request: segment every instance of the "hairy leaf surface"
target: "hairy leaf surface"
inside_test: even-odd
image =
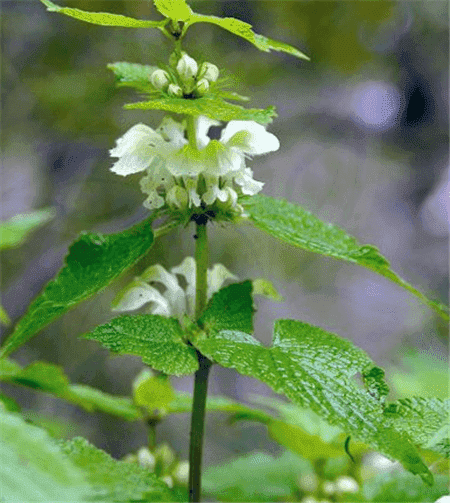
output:
[[[152,217],[121,233],[107,234],[85,233],[70,246],[65,265],[56,278],[48,283],[43,292],[31,303],[26,313],[18,323],[14,331],[7,340],[2,349],[0,357],[8,355],[25,343],[34,335],[51,322],[87,298],[100,291],[143,256],[153,244],[153,235],[151,227]]]
[[[391,270],[388,260],[382,256],[377,248],[371,245],[360,245],[356,239],[337,226],[323,222],[315,216],[298,205],[289,202],[262,195],[255,195],[245,201],[243,205],[250,220],[255,226],[281,240],[311,252],[354,263],[367,268],[383,276],[402,287],[417,297],[424,303],[448,321],[448,307],[431,300],[404,280]]]
[[[279,320],[275,322],[273,345],[269,348],[263,346],[249,335],[241,332],[229,330],[195,338],[192,342],[204,355],[225,367],[235,368],[238,372],[258,379],[270,386],[274,391],[284,394],[296,404],[311,409],[332,424],[338,425],[348,434],[391,458],[397,459],[410,471],[421,476],[429,484],[432,480],[432,476],[406,433],[398,431],[384,420],[382,401],[360,388],[355,378],[357,373],[366,374],[374,365],[366,353],[356,347],[349,341],[305,323],[292,320]]]
[[[168,318],[158,315],[124,315],[114,319],[109,323],[96,327],[93,332],[83,335],[83,338],[96,340],[110,350],[116,353],[140,356],[144,362],[155,369],[171,375],[183,375],[190,374],[196,371],[198,367],[198,362],[195,349],[184,341],[184,333],[178,321],[173,318]]]

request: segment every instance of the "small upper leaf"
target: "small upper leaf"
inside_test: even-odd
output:
[[[200,98],[194,99],[188,99],[173,97],[166,97],[143,102],[138,102],[124,105],[124,109],[162,110],[174,113],[196,116],[202,115],[213,119],[227,122],[233,120],[254,121],[264,125],[269,124],[276,115],[275,108],[271,106],[265,109],[247,109],[235,104],[229,103],[211,93]]]
[[[79,20],[98,25],[105,26],[111,26],[133,28],[163,28],[167,21],[166,20],[158,21],[140,20],[117,14],[101,12],[92,12],[80,10],[75,8],[61,7],[48,0],[39,0],[46,6],[48,11],[53,12],[57,12]]]
[[[246,212],[254,225],[262,230],[283,241],[306,250],[357,264],[367,268],[385,277],[409,291],[448,321],[448,307],[431,300],[393,272],[388,261],[374,245],[360,245],[356,239],[337,226],[323,222],[315,216],[298,205],[289,202],[258,194],[253,196],[243,203]]]
[[[185,0],[154,0],[154,4],[156,8],[161,14],[167,18],[177,21],[186,21],[194,13],[191,9],[187,4]]]
[[[41,329],[76,305],[104,288],[124,271],[136,262],[153,245],[153,235],[151,225],[154,216],[121,233],[107,235],[91,233],[82,234],[80,238],[70,246],[65,265],[56,278],[49,283],[41,294],[32,302],[27,311],[3,346],[0,357],[6,356],[22,345]]]
[[[118,86],[127,86],[132,87],[142,92],[150,93],[154,91],[155,89],[151,83],[150,80],[151,75],[159,68],[155,66],[123,62],[117,62],[112,64],[108,64],[107,68],[111,70],[115,74]]]
[[[274,50],[286,53],[301,59],[309,60],[310,58],[297,49],[285,43],[273,40],[262,35],[254,33],[251,25],[241,20],[233,18],[222,18],[210,15],[203,15],[194,13],[186,22],[185,31],[191,24],[203,22],[214,24],[246,40],[251,43],[257,48],[262,51],[267,52]]]
[[[83,335],[83,338],[96,340],[111,351],[121,354],[129,354],[142,357],[143,361],[153,368],[167,374],[176,375],[183,375],[190,374],[196,371],[198,367],[198,362],[195,349],[184,342],[184,333],[178,320],[157,315],[137,315],[133,316],[123,315],[106,324],[96,327],[93,332]]]
[[[192,342],[202,354],[224,366],[234,368],[242,374],[254,377],[269,385],[275,392],[284,394],[299,406],[310,408],[330,423],[338,425],[347,433],[392,458],[397,459],[410,471],[420,475],[428,483],[432,483],[432,475],[421,459],[409,436],[388,423],[383,415],[383,405],[378,396],[373,396],[359,387],[354,377],[357,373],[368,374],[374,365],[368,356],[349,341],[316,327],[295,320],[279,320],[275,323],[273,345],[269,348],[263,346],[249,335],[230,330],[211,334],[207,337],[198,336]]]

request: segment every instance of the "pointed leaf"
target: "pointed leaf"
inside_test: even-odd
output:
[[[222,289],[215,293],[209,302],[205,311],[199,320],[200,326],[209,333],[225,330],[237,330],[242,332],[253,333],[253,315],[254,311],[253,307],[252,290],[253,286],[251,281],[244,281],[246,282],[232,284]]]
[[[154,4],[156,8],[162,15],[175,21],[186,21],[194,13],[191,9],[187,4],[185,0],[154,0]]]
[[[82,21],[97,25],[106,26],[112,26],[132,28],[161,28],[166,24],[166,20],[158,21],[140,20],[117,14],[100,12],[92,12],[80,10],[75,8],[61,7],[48,0],[40,0],[47,8],[48,11],[53,12],[57,12]]]
[[[16,215],[7,221],[0,224],[0,249],[6,249],[20,246],[31,232],[43,225],[55,217],[56,212],[52,207],[39,210],[28,213]]]
[[[369,245],[360,245],[357,240],[335,225],[323,222],[312,214],[296,204],[262,195],[255,195],[243,203],[246,212],[249,216],[250,221],[257,227],[277,238],[290,244],[312,252],[354,263],[370,269],[396,283],[417,297],[424,303],[448,321],[448,307],[431,300],[393,272],[387,259],[383,257],[375,246]]]
[[[146,469],[134,463],[130,463],[113,459],[110,455],[92,445],[85,438],[78,437],[68,441],[60,442],[61,450],[72,463],[83,471],[87,480],[97,489],[96,498],[90,501],[115,501],[119,502],[138,501],[152,502],[163,501],[174,501],[171,493],[166,484],[157,478],[155,474],[151,473]]]
[[[437,398],[432,398],[412,397],[414,398],[401,399],[389,404],[384,413],[389,423],[393,425],[398,431],[404,431],[414,439],[414,443],[422,448],[436,452],[447,458],[450,458],[450,425],[449,421],[450,413],[450,399],[445,400],[441,400]]]
[[[41,329],[76,305],[104,288],[146,253],[153,243],[153,235],[151,227],[153,216],[129,229],[120,233],[106,235],[91,233],[85,233],[70,246],[65,267],[59,272],[58,276],[47,285],[42,293],[32,302],[27,311],[3,346],[0,358],[8,355],[26,342]]]
[[[357,373],[367,374],[374,365],[366,353],[356,347],[349,341],[321,329],[302,322],[291,320],[279,320],[275,322],[273,346],[269,348],[263,346],[249,335],[234,331],[223,331],[203,338],[199,336],[192,342],[204,355],[225,367],[235,368],[238,372],[258,379],[270,386],[275,392],[284,394],[299,406],[310,408],[330,423],[338,425],[347,433],[364,443],[392,458],[397,459],[410,471],[421,476],[428,483],[432,483],[432,476],[406,433],[400,432],[384,422],[382,402],[360,388],[354,378]]]
[[[115,353],[136,355],[142,357],[143,362],[155,369],[171,375],[183,375],[190,374],[196,371],[198,367],[198,362],[195,349],[184,342],[184,333],[178,321],[173,318],[168,318],[158,315],[137,315],[133,316],[123,315],[106,324],[96,327],[94,331],[83,335],[83,338],[96,340]]]
[[[143,102],[139,102],[125,105],[124,109],[162,110],[174,113],[196,116],[201,115],[214,119],[227,122],[233,120],[252,120],[264,125],[270,123],[276,115],[274,107],[269,107],[265,109],[246,109],[238,105],[228,103],[211,93],[198,99],[189,99],[170,97]]]
[[[248,41],[261,51],[268,52],[272,50],[283,52],[302,59],[309,60],[309,57],[297,49],[285,43],[273,40],[262,35],[256,33],[251,30],[252,26],[246,22],[233,18],[222,18],[214,16],[197,14],[195,12],[186,22],[185,30],[191,25],[198,22],[212,23]]]

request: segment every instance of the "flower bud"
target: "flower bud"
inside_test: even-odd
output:
[[[174,84],[170,84],[168,88],[168,94],[173,97],[181,97],[183,96],[183,92],[180,86]]]
[[[213,64],[206,62],[204,62],[201,66],[199,74],[200,77],[203,78],[207,79],[209,81],[214,82],[218,79],[219,75],[219,70],[217,66]]]
[[[144,447],[138,450],[137,457],[139,465],[152,471],[153,471],[154,468],[156,463],[155,456],[150,452],[148,448]]]
[[[180,461],[174,470],[172,474],[172,476],[177,483],[179,484],[186,485],[188,484],[189,472],[189,462],[185,461]]]
[[[152,73],[150,80],[152,84],[156,89],[160,90],[164,90],[169,84],[169,75],[163,70],[159,69]]]
[[[177,64],[177,71],[182,81],[188,85],[192,83],[198,72],[198,66],[196,61],[185,53],[180,59]]]
[[[347,476],[342,476],[337,479],[336,484],[336,488],[338,492],[345,492],[354,493],[358,492],[359,488],[358,484],[355,479],[352,478]]]
[[[202,78],[197,84],[196,89],[199,95],[203,95],[207,93],[209,89],[209,83],[207,79],[206,78]]]

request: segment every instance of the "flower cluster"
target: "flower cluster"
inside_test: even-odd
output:
[[[219,72],[218,67],[210,63],[205,62],[199,67],[196,61],[185,53],[183,53],[176,66],[176,72],[170,72],[160,69],[153,72],[150,78],[152,85],[157,89],[165,92],[173,97],[181,97],[185,96],[200,97],[207,93],[210,87],[211,82],[215,82],[219,76]]]
[[[144,203],[145,208],[152,209],[160,208],[167,204],[171,209],[182,210],[218,203],[219,208],[243,210],[237,205],[239,195],[254,195],[262,189],[264,183],[254,180],[252,170],[246,166],[245,158],[253,155],[264,154],[279,149],[279,140],[272,134],[267,132],[264,127],[254,121],[230,121],[222,131],[220,140],[211,140],[207,134],[211,126],[219,126],[219,122],[200,115],[195,120],[195,130],[197,149],[191,146],[185,136],[186,126],[185,122],[178,122],[166,116],[156,131],[143,124],[134,125],[124,136],[117,140],[117,146],[110,151],[111,156],[120,158],[111,169],[114,173],[124,176],[140,172],[146,172],[140,183],[142,191],[149,196]]]
[[[194,258],[186,257],[181,264],[170,269],[170,273],[160,264],[148,267],[141,276],[136,278],[119,293],[113,303],[112,310],[117,311],[126,311],[139,309],[146,304],[151,303],[148,310],[149,314],[154,314],[177,317],[181,320],[184,314],[194,316],[195,306],[196,264]],[[216,264],[207,272],[207,296],[208,300],[221,288],[225,281],[229,279],[237,280],[237,277],[221,264]],[[187,285],[184,289],[180,286],[177,275],[183,276]],[[166,290],[162,293],[154,287],[154,283],[162,284]]]

